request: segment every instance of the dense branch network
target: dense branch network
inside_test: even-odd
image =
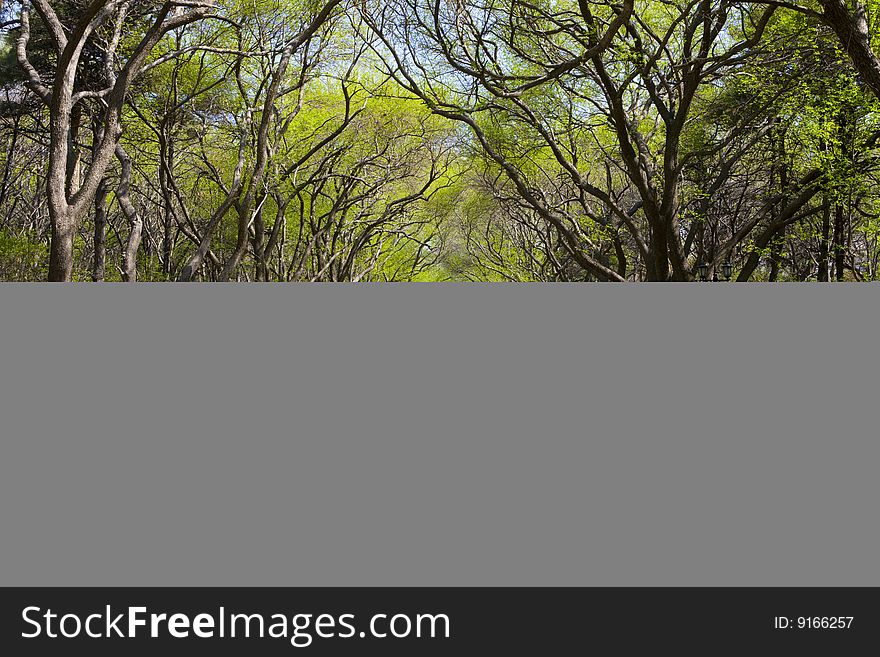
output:
[[[804,4],[766,0],[323,0],[316,3],[294,0],[150,2],[146,0],[27,0],[5,5],[0,15],[0,277],[12,279],[331,281],[401,280],[686,281],[730,270],[736,280],[874,280],[878,277],[877,104],[880,100],[880,61],[875,53],[870,3],[829,0]]]

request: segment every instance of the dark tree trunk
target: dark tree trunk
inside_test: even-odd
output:
[[[781,254],[785,239],[785,226],[777,234],[772,241],[770,257],[770,270],[768,278],[769,282],[776,282],[778,279],[781,263]]]
[[[106,235],[106,224],[107,216],[106,201],[109,191],[106,179],[101,181],[96,193],[95,202],[94,229],[94,251],[93,270],[92,275],[93,281],[103,281],[105,277]]]
[[[823,11],[823,17],[826,23],[831,26],[851,60],[856,71],[878,99],[880,99],[880,61],[871,46],[871,38],[869,33],[866,9],[861,2],[856,1],[851,8],[846,0],[821,0]]]
[[[13,123],[11,140],[5,162],[2,183],[0,183],[0,208],[4,207],[7,198],[12,167],[16,157],[16,151],[18,142],[20,118],[16,117]]]
[[[163,124],[160,136],[160,186],[162,191],[164,204],[163,226],[162,263],[162,272],[166,280],[171,278],[172,270],[173,242],[173,228],[175,224],[175,213],[171,190],[173,182],[170,178],[174,160],[174,151],[173,142],[165,136],[166,124]]]
[[[830,220],[830,203],[827,198],[823,200],[822,215],[822,226],[819,244],[819,258],[817,280],[820,282],[829,282],[829,252]]]
[[[658,281],[663,282],[669,280],[669,262],[667,228],[665,224],[661,219],[651,223],[651,242],[650,246],[652,258],[652,266],[649,270],[648,281]]]
[[[845,220],[845,213],[843,205],[839,204],[835,205],[834,223],[833,244],[834,266],[835,279],[842,282],[844,274],[844,260],[846,249]]]
[[[784,195],[788,190],[788,174],[785,135],[785,130],[780,130],[771,135],[773,148],[773,161],[770,172],[771,186],[773,185],[778,173],[779,192]],[[774,238],[771,244],[769,281],[774,283],[778,280],[782,257],[781,255],[785,240],[786,227],[784,225]],[[774,206],[770,219],[775,222],[780,208],[785,206],[785,196],[775,208]]]

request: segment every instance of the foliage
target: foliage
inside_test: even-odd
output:
[[[421,1],[222,0],[218,14],[168,31],[151,51],[126,94],[118,158],[108,168],[74,239],[74,279],[126,279],[128,250],[139,280],[416,281],[463,280],[518,281],[693,280],[701,263],[718,273],[728,261],[740,280],[877,280],[880,257],[880,105],[815,2],[797,10],[727,0],[608,2],[493,0],[435,2]],[[0,279],[37,280],[46,277],[53,220],[48,204],[51,104],[41,99],[15,51],[22,33],[14,4],[0,33]],[[74,190],[92,162],[104,129],[105,89],[160,14],[162,3],[107,1],[107,15],[85,42],[74,85],[81,96],[70,116],[67,183]],[[26,53],[41,82],[51,89],[59,62],[48,24],[32,11]],[[79,0],[50,3],[71,35],[85,8]],[[869,34],[876,50],[880,34]]]

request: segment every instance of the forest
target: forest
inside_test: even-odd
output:
[[[877,0],[501,0],[0,0],[0,281],[539,281],[874,281],[880,278],[880,48],[876,33]]]

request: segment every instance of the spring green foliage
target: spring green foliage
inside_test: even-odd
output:
[[[815,280],[825,268],[841,280],[876,280],[880,274],[879,102],[863,85],[832,31],[811,15],[778,8],[763,27],[761,4],[639,1],[603,52],[585,54],[621,12],[621,4],[589,2],[589,16],[575,0],[451,2],[436,4],[422,0],[341,3],[281,69],[284,48],[325,5],[318,0],[223,0],[220,10],[228,21],[206,20],[166,34],[128,95],[121,144],[133,161],[130,196],[145,229],[137,248],[138,280],[175,280],[204,242],[209,246],[194,278],[216,280],[245,229],[247,245],[234,280],[325,281],[533,281],[650,280],[658,238],[680,250],[681,263],[669,254],[672,280],[692,279],[699,263],[729,261],[750,280]],[[50,229],[45,187],[48,112],[25,87],[13,46],[19,30],[13,24],[0,35],[0,279],[39,280],[45,276]],[[132,227],[117,198],[120,167],[109,170],[102,208],[93,208],[75,238],[75,279],[91,280],[100,248],[105,255],[104,280],[120,280],[122,255]],[[100,99],[82,101],[70,150],[84,167],[100,130]],[[100,89],[110,22],[91,39],[78,82],[81,89]],[[117,52],[132,52],[152,19],[151,3],[133,3]],[[51,81],[53,63],[45,25],[32,16],[31,58],[45,80]],[[67,25],[76,18],[77,3],[56,3]],[[711,42],[703,68],[692,68],[703,40]],[[107,214],[102,246],[94,234],[98,213]]]

